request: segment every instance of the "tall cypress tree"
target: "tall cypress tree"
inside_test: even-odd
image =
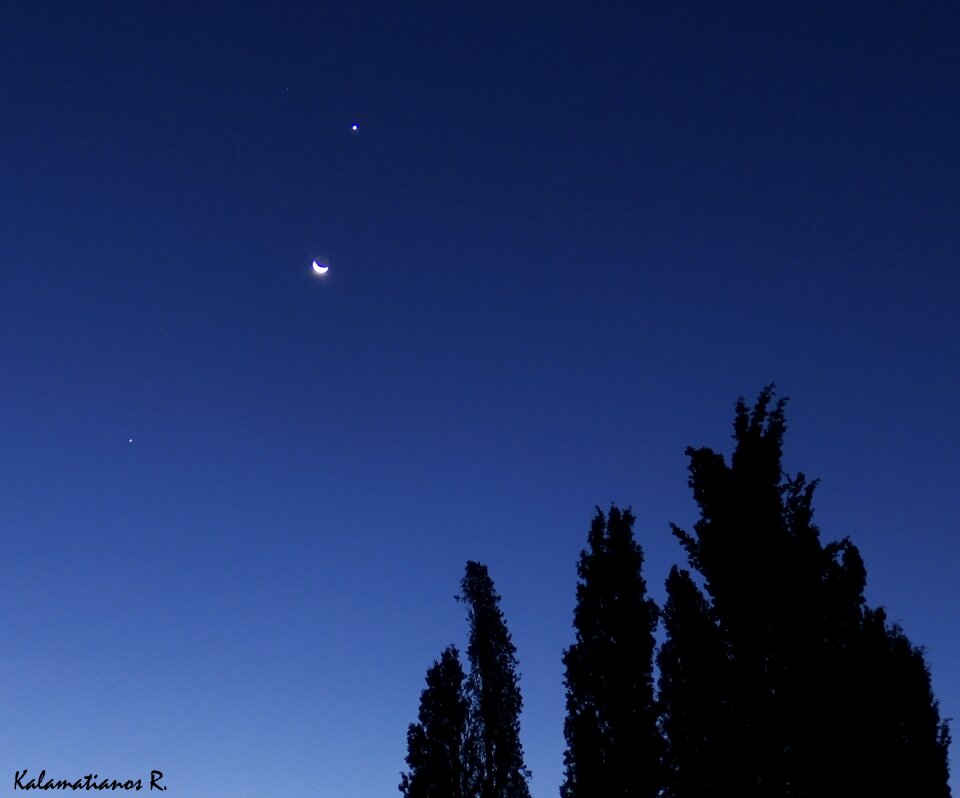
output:
[[[719,634],[723,650],[716,690],[708,696],[708,704],[724,706],[730,714],[725,760],[733,762],[740,796],[872,796],[889,793],[893,784],[904,794],[934,798],[946,797],[946,753],[949,737],[929,688],[929,675],[921,653],[863,601],[866,573],[857,548],[848,540],[823,545],[813,521],[812,498],[816,483],[786,476],[781,469],[782,443],[786,428],[783,399],[771,407],[773,388],[767,387],[751,410],[742,399],[737,403],[734,426],[735,448],[729,465],[711,449],[688,449],[691,488],[701,511],[692,534],[674,527],[692,567],[702,574],[709,604],[692,613],[690,586],[675,578],[668,585],[668,608],[687,606],[685,623],[667,621],[668,640],[661,655],[661,684],[669,687],[698,682],[701,662],[678,654],[692,643],[683,630],[695,615],[711,619],[705,635]],[[669,748],[673,773],[680,773],[685,741],[673,738],[685,711],[681,701],[665,700],[664,727],[671,736]],[[674,798],[698,793],[680,789],[669,794]],[[700,758],[700,767],[709,768],[710,758]],[[699,776],[688,768],[685,780]]]
[[[456,647],[451,646],[443,651],[441,658],[428,669],[426,677],[427,685],[421,695],[418,723],[410,725],[407,736],[408,750],[406,760],[410,772],[403,774],[399,789],[406,798],[466,798],[468,778],[464,761],[464,749],[468,705],[463,690],[465,677]]]
[[[499,605],[500,600],[485,565],[468,561],[457,599],[467,604],[470,629],[468,653],[470,672],[465,677],[456,647],[448,647],[427,672],[427,686],[421,696],[419,723],[411,724],[408,731],[408,773],[403,774],[399,788],[406,798],[529,798],[528,781],[530,774],[525,766],[519,736],[522,701],[517,670],[516,651]]]
[[[470,629],[467,653],[470,665],[467,687],[469,704],[466,759],[470,776],[470,794],[479,798],[529,798],[528,781],[530,774],[525,765],[520,738],[520,715],[522,707],[516,651],[499,605],[500,599],[485,565],[470,560],[466,566],[458,599],[466,605]]]
[[[661,779],[660,768],[662,743],[657,726],[657,713],[653,692],[652,663],[658,612],[654,602],[646,596],[646,584],[641,573],[643,554],[633,535],[634,514],[612,507],[607,518],[598,507],[588,535],[588,548],[581,552],[578,567],[577,605],[574,614],[576,641],[564,654],[567,717],[563,728],[567,745],[565,756],[565,779],[560,791],[563,798],[629,798],[652,798],[658,794]]]
[[[702,798],[706,796],[740,795],[744,790],[740,768],[737,763],[742,754],[736,743],[740,736],[737,731],[738,718],[731,709],[731,676],[727,649],[709,604],[687,571],[673,566],[666,583],[667,599],[662,614],[666,638],[657,655],[660,674],[658,683],[661,727],[666,743],[663,783],[665,794],[671,798]]]

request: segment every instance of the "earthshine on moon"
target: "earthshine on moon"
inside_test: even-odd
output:
[[[312,267],[315,274],[320,275],[326,274],[329,269],[329,264],[324,257],[313,260]]]

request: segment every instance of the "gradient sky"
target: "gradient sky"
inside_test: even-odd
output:
[[[960,247],[960,7],[955,3],[556,3],[238,2],[30,2],[5,2],[0,13],[0,346],[0,519],[5,565],[0,583],[0,780],[8,785],[16,769],[134,779],[162,769],[172,797],[394,796],[427,668],[448,642],[465,643],[465,610],[453,600],[467,559],[487,562],[519,654],[525,710],[521,724],[533,798],[555,797],[562,775],[562,649],[571,643],[577,562],[595,505],[633,506],[650,590],[659,602],[669,567],[684,557],[667,524],[693,525],[684,447],[706,445],[730,453],[734,401],[774,381],[789,403],[785,466],[823,479],[815,503],[824,541],[849,535],[864,553],[870,603],[882,605],[927,652],[943,717],[960,717],[960,606],[957,492]],[[323,281],[309,274],[317,254],[333,264]]]

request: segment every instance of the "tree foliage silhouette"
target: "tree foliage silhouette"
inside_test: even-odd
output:
[[[466,566],[458,599],[466,605],[470,631],[467,653],[471,669],[466,682],[469,705],[467,729],[467,758],[472,794],[480,798],[529,798],[528,780],[530,775],[525,765],[520,738],[520,714],[522,707],[516,651],[499,605],[500,599],[485,565],[470,560]]]
[[[662,725],[667,737],[667,794],[672,798],[728,793],[743,796],[858,796],[894,794],[940,798],[948,797],[946,756],[949,735],[940,720],[922,653],[910,645],[900,629],[887,627],[882,612],[868,610],[863,597],[866,573],[857,548],[847,539],[822,546],[813,520],[812,497],[817,483],[784,475],[781,466],[785,400],[772,405],[773,386],[764,389],[751,411],[742,399],[736,405],[734,428],[735,447],[729,467],[713,450],[688,448],[690,485],[701,513],[692,534],[673,527],[691,565],[703,578],[705,596],[687,573],[675,569],[668,581],[665,620],[667,639],[659,655]]]
[[[853,668],[860,678],[853,699],[862,719],[863,732],[857,746],[857,753],[860,759],[871,764],[859,795],[904,795],[949,798],[947,754],[950,742],[949,729],[940,720],[937,704],[931,689],[929,670],[921,649],[912,645],[898,625],[888,625],[883,609],[867,609],[864,615],[862,632],[853,653]]]
[[[598,795],[613,798],[652,798],[659,792],[661,747],[653,689],[652,663],[658,612],[654,602],[646,597],[646,585],[641,573],[643,554],[633,535],[634,515],[612,507],[607,518],[598,507],[588,535],[588,548],[582,551],[578,563],[577,605],[574,614],[576,641],[564,654],[567,715],[564,726],[567,748],[565,754],[565,779],[560,791],[563,798],[593,798]]]
[[[403,774],[399,789],[408,798],[466,798],[467,775],[463,760],[468,705],[464,693],[465,677],[456,647],[450,645],[428,670],[426,677],[427,686],[421,694],[418,723],[409,725],[407,737],[408,749],[406,760],[410,773]]]
[[[528,781],[530,775],[525,766],[519,735],[522,704],[517,667],[516,651],[499,605],[500,600],[486,566],[472,561],[467,563],[458,600],[467,605],[469,628],[469,675],[464,674],[457,649],[450,645],[427,672],[427,685],[421,696],[418,723],[410,725],[407,736],[409,773],[402,774],[399,788],[406,798],[529,798]]]
[[[738,781],[735,717],[730,702],[730,671],[725,644],[708,602],[694,583],[689,572],[673,566],[666,584],[668,597],[662,613],[666,638],[656,657],[660,672],[658,698],[661,709],[661,728],[667,744],[663,781],[667,795],[676,797],[722,795],[739,795],[743,791]]]
[[[940,716],[924,654],[883,611],[865,603],[866,570],[856,546],[848,539],[823,544],[813,518],[814,481],[782,472],[785,400],[773,402],[773,386],[763,390],[752,409],[739,399],[734,415],[734,449],[729,463],[713,450],[688,448],[689,484],[701,512],[691,532],[672,527],[687,555],[689,569],[671,569],[663,613],[665,639],[658,652],[659,690],[654,701],[651,670],[657,614],[642,577],[642,551],[633,538],[633,514],[612,507],[606,518],[598,509],[579,561],[574,643],[564,654],[567,707],[564,798],[700,798],[730,794],[743,798],[875,798],[880,795],[950,798],[947,757],[951,734]],[[468,608],[470,673],[465,676],[456,649],[450,646],[428,671],[417,722],[408,731],[408,766],[399,788],[407,798],[530,798],[519,735],[521,700],[515,650],[486,566],[468,561],[458,597]]]

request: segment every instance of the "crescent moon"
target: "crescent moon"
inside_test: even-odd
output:
[[[315,259],[312,264],[313,271],[318,275],[323,275],[327,273],[329,269],[329,265],[325,263],[319,262]]]

